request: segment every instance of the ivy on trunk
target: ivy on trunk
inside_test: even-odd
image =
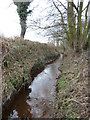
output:
[[[20,19],[21,31],[20,37],[24,38],[26,31],[26,27],[27,27],[26,23],[28,14],[32,12],[32,10],[29,10],[28,12],[28,8],[30,4],[32,1],[28,2],[14,2],[14,3],[17,7],[17,12],[19,16]]]

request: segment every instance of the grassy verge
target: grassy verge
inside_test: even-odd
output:
[[[62,63],[62,64],[59,69],[60,69],[61,73],[57,80],[57,95],[56,99],[57,105],[56,103],[56,108],[58,112],[57,117],[60,118],[88,118],[88,87],[87,89],[88,83],[88,53],[86,52],[84,52],[80,54],[75,54],[74,52],[68,51],[67,56],[63,58]]]
[[[2,77],[2,89],[3,101],[3,105],[9,99],[10,99],[11,94],[16,91],[17,92],[23,86],[25,86],[29,84],[31,80],[31,74],[42,68],[44,65],[45,67],[46,60],[49,60],[53,58],[54,57],[58,56],[58,53],[54,45],[50,46],[46,44],[41,44],[37,42],[32,42],[27,40],[23,40],[15,39],[15,40],[4,38],[3,40],[1,37],[2,43],[2,53],[3,51],[2,58],[3,58],[2,63]],[[34,65],[34,69],[32,71],[32,69]]]

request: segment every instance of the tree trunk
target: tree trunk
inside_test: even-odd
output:
[[[80,7],[79,5],[79,1],[78,3],[78,10],[77,23],[77,35],[76,48],[76,52],[79,52],[81,50],[81,46],[82,36],[82,19],[81,21],[82,14],[83,2],[80,2]]]
[[[89,6],[88,4],[87,9],[85,13],[85,20],[83,34],[81,35],[83,35],[82,39],[83,45],[82,46],[84,50],[87,50],[89,46],[90,42],[89,44],[90,35],[89,31],[90,27],[90,19],[87,15]]]
[[[86,50],[89,48],[90,48],[89,45],[90,47],[90,35],[89,31],[90,27],[90,17],[88,23],[86,30],[87,28],[87,33],[86,38],[83,45],[83,49]]]
[[[21,32],[20,37],[24,38],[26,30],[26,20],[24,20],[20,22],[21,28]]]
[[[68,30],[70,38],[69,41],[69,43],[71,47],[71,48],[75,48],[76,38],[76,27],[75,29],[76,24],[75,20],[76,20],[74,13],[73,6],[72,5],[73,0],[72,1],[72,2],[68,2],[67,13],[67,19],[69,31]]]

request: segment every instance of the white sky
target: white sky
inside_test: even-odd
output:
[[[16,10],[17,8],[14,4],[10,4],[13,3],[12,0],[0,0],[0,35],[5,35],[3,36],[10,37],[19,36],[20,34],[20,29],[19,18]],[[25,37],[25,39],[28,39],[33,41],[46,42],[48,41],[48,38],[46,37],[42,37],[41,35],[37,35],[35,31],[30,29],[28,30],[27,31]],[[32,6],[36,6],[37,4],[40,5],[40,10],[48,6],[45,1],[46,0],[34,0],[34,2]],[[33,16],[35,17],[39,15],[40,15],[39,10],[37,12],[36,10]],[[86,6],[88,2],[88,0],[84,0],[85,2],[84,1],[84,6]],[[74,0],[75,2],[78,0]]]
[[[12,0],[0,0],[0,35],[7,37],[12,37],[19,36],[20,34],[21,29],[20,26],[19,21],[20,23],[19,18],[19,17],[16,10],[18,8],[13,4],[11,3],[13,3]],[[42,37],[44,36],[39,35],[33,30],[29,29],[28,31],[28,28],[25,36],[25,39],[28,39],[33,41],[46,42],[48,41],[48,38],[46,37]],[[45,8],[45,1],[43,0],[35,0],[34,4],[37,5],[38,3],[41,7],[41,10],[43,5]],[[34,13],[35,18],[37,16],[38,16],[39,13],[36,10],[36,13]],[[33,4],[32,6],[34,6]]]

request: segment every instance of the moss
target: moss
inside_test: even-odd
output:
[[[58,87],[60,90],[64,90],[67,86],[68,89],[69,86],[67,82],[68,76],[68,74],[65,74],[61,76],[58,81]]]
[[[65,89],[65,88],[67,84],[65,81],[61,81],[60,83],[59,81],[58,87],[61,89]]]

